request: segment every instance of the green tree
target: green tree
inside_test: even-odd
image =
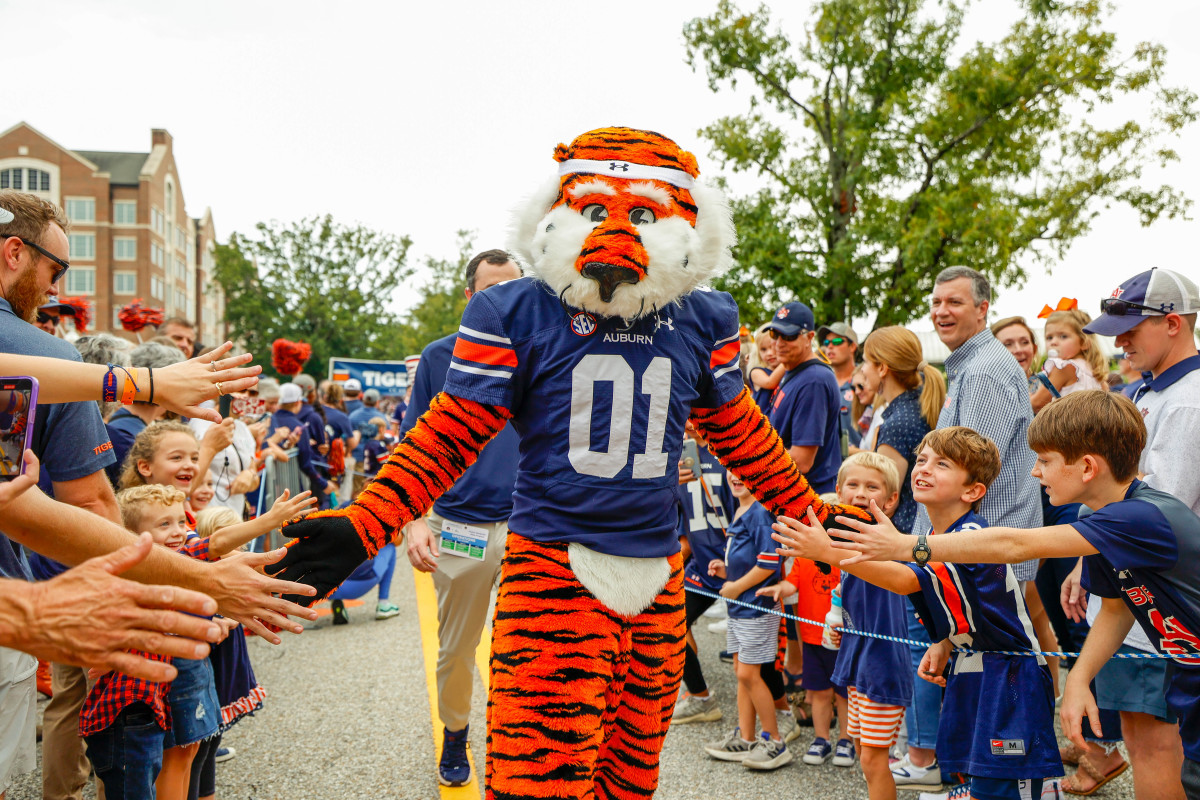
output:
[[[783,300],[812,300],[818,320],[838,320],[878,313],[876,325],[903,323],[922,313],[936,272],[949,265],[967,265],[983,271],[998,285],[1020,284],[1032,265],[1049,269],[1107,205],[1126,204],[1137,211],[1143,224],[1184,214],[1191,202],[1170,186],[1141,187],[1144,168],[1178,159],[1163,143],[1196,118],[1194,93],[1162,85],[1166,52],[1159,45],[1139,44],[1122,60],[1114,34],[1103,29],[1110,7],[1094,0],[1022,0],[1023,17],[995,43],[978,42],[955,57],[966,4],[955,0],[821,0],[808,29],[795,39],[773,22],[765,5],[748,14],[723,0],[713,15],[692,20],[684,28],[689,65],[706,69],[711,90],[750,84],[749,111],[721,119],[700,131],[723,167],[760,176],[764,188],[733,203],[739,238],[737,270],[723,281],[748,313],[762,319]],[[1123,96],[1137,96],[1148,110],[1138,119],[1105,125],[1096,110]]]
[[[215,255],[215,277],[226,295],[226,319],[233,334],[270,374],[271,344],[277,337],[311,344],[312,354],[303,371],[317,377],[326,375],[329,357],[396,359],[406,354],[395,338],[400,323],[392,307],[394,292],[412,272],[405,259],[412,240],[357,226],[343,226],[327,215],[291,223],[258,223],[254,238],[233,234],[228,245],[218,245]]]
[[[457,256],[453,259],[426,258],[425,265],[430,277],[420,290],[421,298],[412,308],[398,330],[396,337],[407,354],[416,354],[421,352],[427,344],[457,331],[467,302],[464,292],[463,278],[467,264],[474,254],[474,232],[460,229],[457,233]]]

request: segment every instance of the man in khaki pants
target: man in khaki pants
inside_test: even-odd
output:
[[[439,783],[458,787],[471,781],[471,764],[467,749],[468,726],[475,672],[474,654],[486,623],[491,591],[499,575],[507,533],[518,460],[519,436],[508,424],[482,451],[476,463],[435,503],[429,517],[412,522],[406,536],[408,557],[415,568],[432,573],[438,600],[439,646],[437,669],[439,714],[444,724],[442,757],[439,766]],[[458,334],[452,334],[425,347],[412,389],[412,396],[401,429],[402,436],[414,426],[444,384]],[[520,268],[505,251],[488,250],[473,257],[466,268],[464,294],[468,298],[496,284],[521,277]]]

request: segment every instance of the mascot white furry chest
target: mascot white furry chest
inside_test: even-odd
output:
[[[555,150],[559,174],[519,213],[512,250],[526,261],[532,275],[482,291],[466,308],[444,390],[351,507],[311,515],[285,529],[298,540],[275,568],[280,577],[312,584],[323,597],[451,486],[508,419],[521,435],[521,456],[494,620],[488,712],[487,794],[489,798],[646,798],[657,788],[659,756],[681,680],[685,627],[682,568],[677,535],[676,466],[689,417],[707,438],[711,450],[774,513],[800,517],[812,506],[823,520],[846,510],[821,504],[746,391],[739,371],[738,311],[731,297],[703,285],[729,267],[734,236],[726,200],[717,190],[699,184],[695,158],[658,133],[607,127],[584,134]]]

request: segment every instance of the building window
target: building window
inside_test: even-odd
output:
[[[186,294],[181,290],[176,289],[175,294],[175,303],[177,308],[181,310],[185,310],[187,305],[186,298]]]
[[[164,221],[163,215],[161,211],[155,207],[152,207],[151,222],[153,230],[161,235],[163,233]]]
[[[151,263],[159,267],[163,266],[163,249],[159,244],[151,242]]]
[[[186,235],[183,229],[179,227],[176,227],[176,246],[178,250],[186,250]]]
[[[176,277],[181,280],[186,280],[187,272],[186,267],[186,263],[183,258],[176,256],[175,260],[176,270]]]
[[[69,295],[95,295],[95,267],[80,267],[76,266],[71,268],[65,275],[66,283],[65,292]]]
[[[0,189],[5,189],[24,190],[24,169],[20,168],[13,168],[0,171]]]
[[[66,212],[68,217],[72,222],[91,223],[95,221],[95,198],[67,198],[66,203]]]
[[[151,297],[158,299],[163,299],[165,294],[164,285],[162,278],[155,276],[151,276]]]
[[[137,209],[137,201],[114,201],[114,224],[121,225],[132,225],[136,224]]]
[[[114,284],[113,293],[119,295],[132,295],[136,294],[137,279],[137,273],[132,271],[116,271],[114,274]]]
[[[113,331],[119,331],[123,329],[122,322],[120,318],[122,307],[114,305],[113,312],[113,322],[112,327]]]
[[[114,259],[122,261],[132,261],[137,259],[137,242],[136,238],[128,237],[114,237]]]
[[[80,260],[89,261],[95,259],[95,235],[91,233],[74,233],[70,235],[70,255],[72,260]]]

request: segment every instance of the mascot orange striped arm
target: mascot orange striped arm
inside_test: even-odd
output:
[[[686,608],[677,530],[677,465],[688,418],[706,435],[712,453],[775,514],[801,518],[811,506],[824,522],[840,512],[862,517],[863,511],[822,504],[752,400],[739,372],[739,319],[731,296],[706,288],[707,281],[729,268],[734,235],[727,202],[720,192],[699,182],[695,158],[658,133],[607,127],[584,134],[555,150],[558,172],[517,213],[512,251],[528,265],[528,276],[480,291],[466,307],[445,387],[352,506],[319,512],[286,526],[295,543],[273,570],[283,578],[313,585],[323,597],[433,503],[472,464],[485,444],[510,420],[521,437],[521,455],[493,625],[488,709],[486,788],[488,798],[649,798],[657,788],[659,757],[682,677]]]

